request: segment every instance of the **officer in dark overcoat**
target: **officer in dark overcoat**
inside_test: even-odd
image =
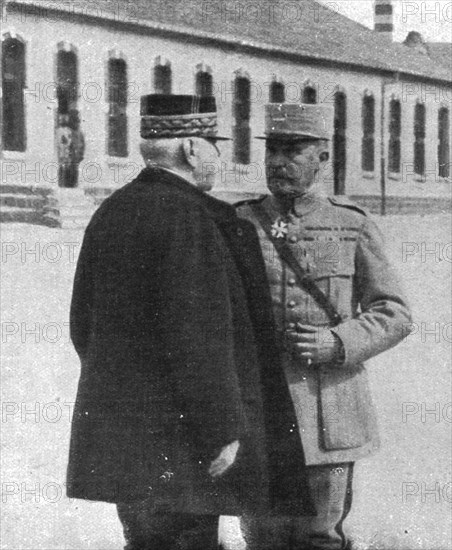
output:
[[[277,356],[274,325],[265,268],[254,224],[238,218],[233,207],[206,194],[212,185],[218,162],[216,106],[214,98],[151,95],[142,98],[142,151],[147,167],[131,182],[104,201],[88,225],[77,266],[71,308],[71,337],[81,361],[81,373],[73,419],[67,484],[69,497],[116,503],[129,550],[178,548],[204,550],[216,547],[219,514],[238,515],[246,511],[256,513],[270,504],[269,491],[280,484],[271,467],[283,463],[278,456],[278,438],[292,438],[293,407],[287,407],[288,392]],[[289,484],[299,500],[303,492],[301,475]],[[266,400],[274,398],[283,405],[278,409],[265,406]]]
[[[267,185],[273,194],[237,205],[238,215],[256,225],[265,258],[285,375],[297,416],[294,426],[303,447],[308,483],[316,514],[307,516],[300,511],[295,519],[283,515],[275,519],[244,518],[242,524],[249,550],[342,550],[350,545],[343,525],[351,506],[353,466],[357,459],[369,456],[379,448],[378,432],[364,362],[402,341],[411,320],[407,304],[393,268],[386,257],[384,242],[377,226],[367,212],[344,197],[324,197],[318,185],[320,171],[328,156],[328,145],[333,129],[333,112],[329,105],[270,104],[266,106],[266,162]],[[292,443],[288,442],[284,448],[290,456]],[[292,470],[287,469],[287,478],[291,478]]]

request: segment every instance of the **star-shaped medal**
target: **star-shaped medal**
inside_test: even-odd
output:
[[[285,238],[288,232],[288,224],[281,220],[282,219],[277,219],[273,224],[271,227],[271,233],[273,237],[278,238]]]

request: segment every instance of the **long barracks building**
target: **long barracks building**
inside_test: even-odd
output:
[[[264,131],[264,104],[268,102],[330,102],[335,108],[335,123],[330,162],[321,177],[327,194],[346,194],[377,211],[428,211],[450,209],[451,175],[450,109],[452,98],[451,44],[425,44],[419,34],[411,32],[404,44],[392,42],[392,6],[390,0],[375,1],[375,30],[369,29],[311,0],[296,1],[110,0],[53,2],[25,0],[6,0],[2,13],[2,145],[0,194],[3,221],[27,221],[52,224],[85,223],[97,204],[107,195],[134,177],[144,164],[139,154],[140,96],[151,92],[212,94],[216,96],[221,134],[231,136],[232,142],[222,142],[222,163],[218,166],[217,195],[229,200],[265,191],[262,142],[253,138]],[[79,112],[86,145],[77,188],[66,189],[58,180],[56,129],[59,116],[75,108]]]

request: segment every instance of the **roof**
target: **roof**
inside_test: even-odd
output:
[[[98,0],[94,3],[56,1],[50,8],[48,0],[9,0],[8,6],[39,6],[43,9],[79,13],[85,17],[90,15],[119,22],[140,25],[162,32],[177,33],[187,41],[199,39],[212,40],[220,45],[286,56],[290,58],[301,57],[307,62],[344,65],[361,70],[374,70],[393,73],[397,72],[407,76],[451,83],[452,77],[450,68],[432,63],[431,59],[400,43],[392,43],[378,33],[312,0],[297,0],[290,2],[267,0],[254,1],[250,0],[211,0]]]
[[[452,43],[430,42],[426,44],[429,55],[431,59],[447,68],[451,74],[452,72]]]

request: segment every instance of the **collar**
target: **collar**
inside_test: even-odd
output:
[[[180,174],[177,172],[166,167],[157,165],[153,165],[152,167],[149,167],[149,169],[154,170],[161,170],[179,178],[196,187],[194,183],[191,182],[185,178]]]
[[[309,192],[304,195],[294,200],[293,209],[294,214],[298,217],[302,217],[316,208],[320,205],[321,201],[321,197],[317,194],[313,192]]]
[[[187,196],[187,198],[197,203],[206,208],[210,216],[219,220],[229,222],[233,219],[237,219],[235,208],[231,205],[214,197],[199,189],[193,184],[172,170],[158,166],[146,167],[142,172],[143,180],[154,180],[167,185],[182,194]]]
[[[322,200],[320,196],[312,191],[296,199],[283,200],[279,199],[272,195],[271,194],[266,202],[270,213],[279,215],[287,218],[292,221],[296,218],[303,216],[320,206]]]

